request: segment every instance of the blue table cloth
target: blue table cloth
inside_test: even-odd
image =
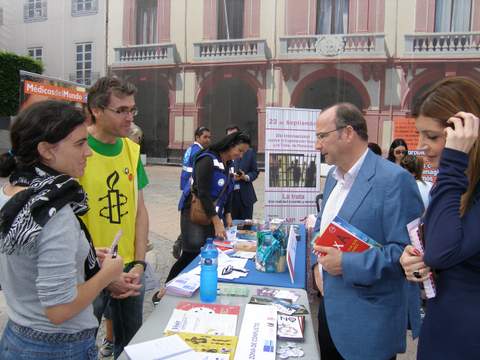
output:
[[[248,276],[239,278],[233,280],[219,279],[220,282],[257,285],[281,287],[298,288],[306,289],[306,231],[305,226],[301,224],[299,227],[300,238],[297,242],[297,245],[295,261],[295,271],[294,282],[292,284],[288,270],[282,273],[267,273],[256,270],[254,260],[248,260],[246,267],[249,271]],[[200,264],[200,254],[181,272],[188,272]]]

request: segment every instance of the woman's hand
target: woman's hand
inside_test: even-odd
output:
[[[213,225],[214,225],[215,235],[216,238],[225,239],[226,239],[226,233],[224,225],[222,221],[218,216],[219,215],[215,215],[212,219]]]
[[[446,121],[454,127],[445,127],[446,139],[445,147],[463,152],[468,154],[478,138],[479,128],[479,118],[470,113],[463,112],[459,112]]]
[[[98,261],[101,267],[103,262],[103,261],[105,258],[105,257],[109,252],[109,248],[103,247],[98,248],[98,246],[95,250]]]
[[[124,265],[123,260],[120,256],[113,258],[111,254],[106,254],[102,262],[101,270],[105,275],[109,281],[108,282],[110,283],[117,279],[123,272]]]
[[[430,273],[430,269],[423,261],[423,257],[417,249],[410,245],[405,247],[405,248],[400,258],[400,263],[403,268],[404,272],[406,276],[407,280],[419,283],[424,281],[429,278]]]

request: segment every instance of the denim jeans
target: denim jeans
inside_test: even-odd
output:
[[[141,280],[142,286],[140,295],[118,300],[110,297],[108,291],[103,290],[93,303],[95,315],[101,324],[101,319],[107,307],[109,307],[110,316],[113,324],[114,344],[114,358],[117,359],[123,351],[124,347],[129,343],[141,326],[143,321],[143,305],[145,290],[145,280],[143,275]],[[131,264],[127,264],[124,269],[124,273],[130,271],[133,266]]]
[[[50,339],[46,339],[37,336],[43,334],[32,330],[33,334],[26,335],[21,332],[17,331],[18,326],[9,320],[0,341],[0,359],[5,360],[54,360],[58,359],[73,360],[97,360],[97,350],[93,331],[85,338],[69,341],[52,341],[50,333],[49,335]]]

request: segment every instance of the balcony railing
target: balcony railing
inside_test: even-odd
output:
[[[100,77],[100,73],[98,72],[94,72],[89,76],[79,76],[75,73],[70,73],[69,76],[69,80],[72,82],[89,86],[96,82]]]
[[[135,45],[115,48],[115,61],[114,66],[138,66],[158,64],[175,64],[175,44],[171,43],[167,43],[165,44],[149,44]]]
[[[315,35],[291,36],[280,37],[280,57],[285,58],[314,58],[347,57],[386,57],[385,44],[385,38],[384,34],[378,33],[363,33],[361,34],[347,34]]]
[[[35,2],[31,3],[29,2],[25,2],[24,7],[24,21],[26,22],[30,22],[43,21],[47,20],[47,1],[43,1],[39,2]]]
[[[480,32],[451,32],[449,33],[419,33],[411,35],[405,35],[405,55],[410,56],[462,56],[466,56],[470,55],[475,56],[479,56],[480,52]]]
[[[194,43],[194,61],[238,61],[261,60],[266,60],[266,41],[263,39],[235,39],[233,40],[217,40]]]

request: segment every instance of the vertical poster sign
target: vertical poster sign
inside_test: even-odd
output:
[[[65,101],[76,104],[80,107],[87,102],[87,94],[85,86],[71,82],[46,76],[24,71],[20,71],[20,103],[19,110],[23,109],[36,102],[47,100],[56,100]]]
[[[320,153],[315,150],[315,130],[316,120],[320,110],[289,108],[266,107],[265,158],[265,219],[282,218],[291,223],[298,223],[309,214],[316,213],[315,199],[320,190]]]
[[[419,136],[415,126],[415,119],[410,117],[400,117],[394,119],[393,135],[393,139],[401,138],[405,140],[407,144],[410,155],[418,156],[424,158],[424,151],[418,149]],[[438,171],[439,170],[435,168],[426,160],[424,160],[424,166],[422,176],[423,180],[430,182],[435,182]]]

